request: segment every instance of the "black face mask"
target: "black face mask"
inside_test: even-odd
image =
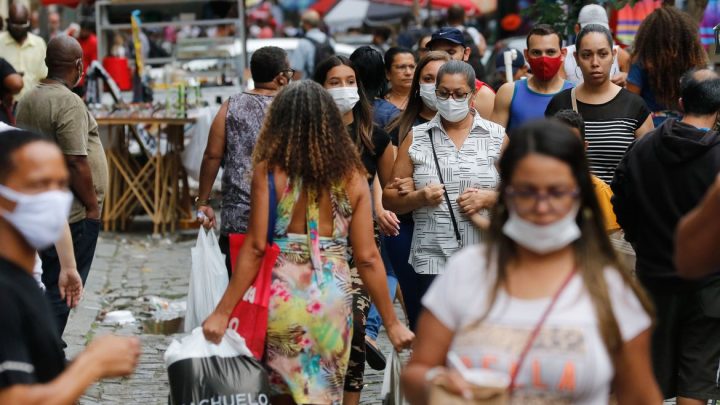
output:
[[[7,23],[7,29],[10,36],[17,42],[21,42],[25,40],[27,36],[29,30],[29,26],[23,25],[14,24],[8,20]]]

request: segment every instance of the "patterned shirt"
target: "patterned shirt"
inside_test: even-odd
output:
[[[481,241],[481,233],[468,217],[461,213],[456,201],[466,188],[493,189],[498,185],[499,177],[495,164],[499,157],[505,133],[504,127],[484,119],[475,113],[472,127],[468,136],[459,151],[442,126],[439,113],[430,122],[413,127],[413,140],[408,152],[414,168],[413,175],[416,190],[421,189],[429,184],[440,184],[438,172],[433,155],[430,138],[432,137],[445,185],[464,246],[475,244]],[[453,225],[447,203],[443,202],[435,207],[427,206],[414,210],[413,215],[415,223],[409,262],[417,274],[442,274],[447,258],[460,248],[456,239]]]
[[[225,153],[223,159],[224,168],[222,178],[221,234],[238,233],[247,233],[250,211],[250,195],[252,175],[252,155],[263,121],[267,107],[273,101],[273,96],[242,93],[229,98],[226,120],[226,136]]]

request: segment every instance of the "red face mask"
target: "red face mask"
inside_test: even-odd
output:
[[[542,81],[547,81],[552,79],[558,72],[562,63],[561,57],[554,57],[540,56],[542,57],[530,58],[529,57],[528,62],[532,70],[532,74]]]

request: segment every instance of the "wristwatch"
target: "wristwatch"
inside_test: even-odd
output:
[[[197,196],[194,201],[194,203],[196,207],[205,206],[209,206],[210,204],[211,199],[210,198],[206,199],[200,199],[199,196]]]

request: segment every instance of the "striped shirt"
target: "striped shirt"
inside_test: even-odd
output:
[[[588,144],[587,155],[591,171],[599,178],[607,183],[611,182],[617,166],[622,159],[631,143],[635,140],[635,131],[640,128],[646,120],[650,113],[642,98],[622,88],[619,93],[611,100],[602,104],[587,104],[577,100],[578,109],[585,122],[585,133]],[[572,109],[571,90],[565,90],[553,97],[546,110],[545,115],[549,117],[561,110]]]
[[[448,136],[442,125],[439,113],[429,122],[414,127],[412,144],[409,149],[409,155],[413,165],[413,176],[416,190],[419,190],[430,184],[440,184],[437,168],[433,156],[430,138],[434,144],[443,178],[458,226],[463,246],[467,246],[481,242],[481,233],[467,216],[460,213],[456,200],[466,188],[493,189],[498,185],[499,177],[495,164],[499,156],[505,132],[503,127],[482,118],[476,112],[470,133],[459,150]],[[417,274],[442,274],[447,258],[461,247],[456,240],[448,204],[444,200],[439,206],[418,208],[413,212],[414,230],[409,261]]]

